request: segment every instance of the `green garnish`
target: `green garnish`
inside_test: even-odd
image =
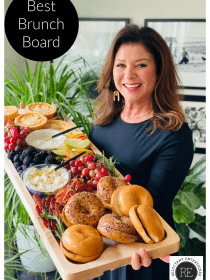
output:
[[[116,177],[120,176],[116,173],[115,169],[115,165],[118,164],[119,164],[114,158],[114,156],[111,157],[107,159],[104,154],[104,150],[102,155],[96,154],[94,155],[96,159],[100,161],[104,167],[108,170],[109,174],[110,175]]]
[[[45,218],[56,220],[56,224],[58,231],[55,231],[55,234],[60,240],[63,233],[65,230],[63,222],[56,216],[54,215],[50,215],[49,212],[45,212],[43,213],[42,213],[40,217],[43,218],[43,217]]]

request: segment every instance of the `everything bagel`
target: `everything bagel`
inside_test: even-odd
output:
[[[110,210],[112,209],[111,204],[111,197],[114,191],[118,188],[122,186],[126,186],[128,184],[121,179],[115,177],[109,176],[105,176],[100,179],[97,186],[97,195],[101,200],[106,208]]]
[[[80,192],[82,193],[77,193],[70,198],[65,207],[65,216],[70,224],[82,224],[89,225],[93,227],[96,227],[100,218],[104,215],[105,211],[103,204],[99,198],[95,195],[91,193],[87,192]]]

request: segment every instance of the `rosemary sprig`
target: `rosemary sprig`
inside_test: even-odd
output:
[[[65,230],[63,222],[56,216],[54,215],[50,215],[49,212],[45,212],[41,214],[40,218],[45,218],[56,220],[56,224],[58,231],[55,231],[55,235],[60,239],[61,239],[62,235]]]
[[[104,167],[108,170],[109,174],[110,175],[116,177],[120,176],[116,173],[115,169],[115,165],[118,164],[119,164],[114,158],[114,156],[111,157],[107,159],[104,154],[104,150],[102,154],[103,155],[96,154],[94,155],[96,159],[100,161]]]

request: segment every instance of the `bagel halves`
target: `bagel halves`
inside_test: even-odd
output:
[[[99,232],[94,228],[90,226],[86,225],[73,225],[65,230],[63,234],[60,242],[60,246],[61,250],[64,254],[68,258],[77,262],[84,263],[92,261],[99,257],[103,251],[103,240]]]
[[[132,223],[139,234],[146,243],[150,243],[159,242],[163,239],[165,235],[165,231],[161,221],[158,215],[154,209],[148,206],[144,205],[135,205],[130,209],[129,214]]]

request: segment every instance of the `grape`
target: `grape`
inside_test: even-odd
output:
[[[9,150],[14,150],[15,149],[15,145],[12,143],[10,143],[9,146]]]
[[[108,170],[106,168],[102,168],[101,171],[102,174],[103,172],[104,176],[106,176],[108,175]]]
[[[79,159],[84,163],[86,162],[85,157],[81,156]]]
[[[88,161],[93,161],[94,157],[91,153],[89,156],[88,154],[85,158],[85,159],[88,163]]]
[[[19,137],[18,136],[18,129],[16,127],[12,127],[10,130],[11,136],[15,138]]]
[[[19,147],[20,146],[23,144],[23,140],[19,138],[17,138],[16,143]]]
[[[11,143],[15,144],[17,139],[18,138],[12,137],[10,139],[10,143]]]
[[[104,174],[100,172],[96,174],[95,179],[98,180],[100,180],[103,176],[104,178]]]
[[[127,184],[128,181],[129,183],[131,179],[131,175],[129,174],[127,174],[124,179],[124,180]]]
[[[73,175],[74,173],[74,175],[78,173],[78,168],[77,167],[72,167],[71,169]]]
[[[78,172],[79,170],[81,173],[84,168],[84,166],[79,166],[78,168]]]
[[[97,187],[98,181],[97,180],[93,180],[93,181],[92,183],[94,187]]]
[[[14,126],[14,122],[10,120],[6,123],[6,127],[9,128],[13,127]]]
[[[94,170],[96,167],[96,163],[94,162],[90,162],[90,160],[87,164],[88,168],[92,170]]]
[[[5,129],[4,131],[4,137],[7,137],[8,135],[8,133]]]
[[[78,167],[83,165],[83,162],[81,160],[77,160],[76,162],[75,160],[75,166]]]
[[[90,170],[89,173],[90,178],[91,177],[95,177],[95,173],[94,170]]]
[[[75,167],[75,160],[72,160],[70,163],[71,168],[72,167]]]
[[[10,143],[10,138],[12,137],[5,137],[4,140],[5,143]]]
[[[4,149],[7,150],[9,149],[9,144],[7,143],[4,144]]]
[[[25,130],[21,130],[20,133],[21,138],[22,137],[26,137],[27,135],[27,131]]]
[[[90,170],[88,168],[84,168],[82,171],[82,176],[86,177],[89,173]]]

